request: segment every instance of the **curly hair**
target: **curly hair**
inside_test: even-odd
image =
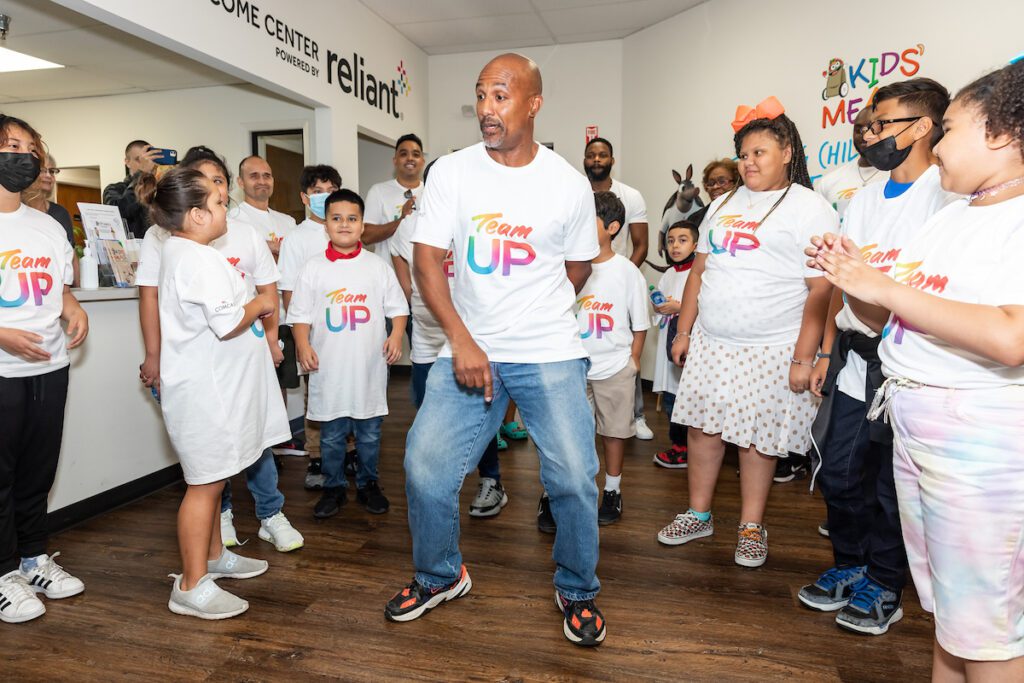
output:
[[[957,101],[975,106],[986,119],[986,130],[989,136],[994,137],[1008,135],[1017,142],[1024,158],[1024,60],[1017,61],[977,79],[960,90],[956,97]]]
[[[790,147],[792,151],[792,157],[787,169],[787,176],[790,182],[802,185],[809,189],[813,189],[804,154],[804,145],[794,122],[783,113],[774,119],[760,118],[749,122],[734,135],[735,152],[739,157],[743,139],[752,132],[761,131],[767,131],[775,138],[782,147]]]

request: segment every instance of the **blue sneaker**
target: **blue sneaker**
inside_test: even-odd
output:
[[[853,592],[848,605],[837,614],[836,622],[840,627],[860,633],[872,635],[881,635],[887,632],[890,626],[902,619],[901,595],[873,581],[866,573],[857,584],[853,586]]]
[[[812,609],[825,612],[840,610],[848,604],[853,593],[853,587],[865,576],[866,566],[861,566],[843,568],[833,567],[822,574],[815,583],[804,586],[799,592],[798,597],[803,604]]]

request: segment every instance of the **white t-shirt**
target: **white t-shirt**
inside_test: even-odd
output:
[[[388,371],[383,349],[386,336],[385,319],[408,315],[408,306],[395,274],[379,256],[362,248],[356,256],[330,261],[324,253],[309,259],[300,272],[294,288],[287,319],[289,324],[310,324],[310,344],[318,356],[318,370],[309,374],[308,419],[324,422],[343,417],[366,419],[387,414],[386,387]]]
[[[945,299],[981,305],[1024,305],[1024,272],[1019,257],[1024,253],[1024,197],[1018,197],[989,206],[969,206],[966,199],[956,200],[931,217],[902,250],[900,260],[890,273],[896,280]],[[886,376],[908,378],[928,385],[960,389],[975,389],[1024,384],[1024,366],[1008,367],[953,346],[925,332],[911,328],[892,315],[883,332],[879,352]]]
[[[394,179],[372,185],[365,198],[364,223],[378,225],[388,223],[401,218],[402,214],[402,208],[407,200],[405,193],[409,190]],[[373,251],[383,259],[392,270],[390,238],[369,246]],[[418,207],[424,186],[422,181],[419,186],[410,190]]]
[[[247,222],[253,226],[264,241],[280,240],[287,236],[296,226],[295,220],[290,216],[272,209],[265,211],[258,209],[247,202],[242,201],[229,211],[228,217]]]
[[[0,213],[0,327],[16,329],[40,335],[44,339],[39,345],[51,355],[48,361],[30,361],[0,349],[0,377],[11,378],[35,376],[61,369],[70,363],[60,319],[63,309],[64,286],[73,283],[73,252],[62,227],[52,217],[22,204],[14,212]]]
[[[632,253],[633,247],[630,229],[631,223],[648,223],[646,204],[639,191],[613,178],[610,190],[624,203],[626,223],[612,243],[613,250],[618,254],[628,258]]]
[[[255,287],[276,283],[281,277],[267,243],[249,223],[230,218],[227,222],[227,233],[208,245],[221,253],[231,265],[241,273],[247,287],[247,303],[255,294]],[[154,224],[146,233],[141,246],[135,285],[157,287],[160,283],[162,252],[167,241],[172,236],[171,232]]]
[[[411,285],[411,312],[413,319],[410,360],[415,363],[425,364],[434,362],[446,342],[446,337],[441,327],[423,300],[414,276]],[[414,233],[418,214],[414,212],[403,220],[390,241],[392,254],[398,256],[407,262],[411,272],[414,264],[412,237]],[[443,262],[443,266],[450,289],[454,282],[454,264],[450,248]]]
[[[278,286],[281,291],[292,291],[298,274],[309,259],[325,252],[328,242],[325,226],[311,219],[307,218],[288,234],[281,244],[278,262],[281,278]]]
[[[444,249],[452,248],[455,265],[454,306],[473,337],[492,362],[525,363],[555,362],[585,357],[574,312],[575,291],[564,270],[566,261],[589,261],[599,254],[593,193],[588,180],[561,157],[539,144],[535,158],[524,167],[506,167],[489,158],[482,142],[438,159],[432,169],[430,184],[425,191],[413,241]],[[440,356],[451,356],[450,344],[446,342]]]
[[[181,462],[187,484],[211,483],[237,474],[258,459],[267,447],[290,439],[289,424],[262,324],[258,321],[233,339],[221,339],[239,325],[248,296],[247,288],[238,270],[230,265],[219,250],[179,237],[166,238],[162,251],[159,280],[161,406],[168,433]]]
[[[658,334],[653,383],[653,391],[675,393],[679,386],[682,368],[674,364],[667,355],[668,341],[668,324],[673,316],[655,314],[658,328]],[[684,270],[678,270],[674,267],[670,267],[661,277],[657,287],[666,298],[671,297],[681,302],[684,288],[690,272],[689,263]]]
[[[871,184],[883,183],[889,179],[889,172],[879,170],[872,167],[860,167],[857,158],[834,169],[817,180],[814,184],[814,190],[820,194],[838,212],[841,225],[845,220],[846,210],[854,196],[862,189]]]
[[[932,166],[899,196],[888,198],[884,196],[885,183],[873,184],[858,193],[848,207],[842,231],[860,247],[864,260],[884,272],[889,272],[900,259],[900,246],[908,243],[929,218],[955,197],[941,188],[938,166]],[[850,351],[845,366],[838,376],[838,387],[844,394],[861,401],[865,400],[867,364],[856,352]],[[846,303],[835,319],[839,330],[854,330],[872,337],[877,336],[853,314]]]
[[[788,194],[763,225],[762,221],[785,190],[754,192],[742,185],[726,204],[727,193],[712,203],[700,228],[697,253],[708,254],[699,297],[697,324],[703,332],[723,342],[738,345],[779,345],[795,343],[799,335],[808,290],[805,279],[824,276],[822,272],[807,266],[804,251],[812,236],[838,230],[838,216],[821,196],[798,184],[793,184]]]
[[[630,361],[633,332],[647,330],[650,326],[646,291],[646,281],[638,268],[624,256],[616,254],[610,260],[592,265],[592,273],[577,297],[576,307],[581,339],[592,363],[587,376],[588,380],[599,380],[608,378],[625,368]]]

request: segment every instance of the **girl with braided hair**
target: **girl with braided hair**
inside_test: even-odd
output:
[[[753,108],[740,107],[733,123],[735,148],[743,184],[712,202],[701,227],[696,257],[684,290],[677,334],[672,349],[674,362],[684,366],[671,421],[688,426],[689,508],[658,533],[660,543],[677,545],[713,534],[712,501],[727,442],[739,447],[742,506],[734,562],[747,567],[760,567],[767,559],[767,533],[762,523],[777,459],[806,451],[818,401],[808,392],[810,374],[822,335],[831,287],[819,271],[807,266],[803,258],[804,240],[825,226],[834,229],[839,225],[835,211],[811,187],[799,132],[774,97]]]
[[[882,336],[878,352],[886,380],[875,397],[873,414],[887,413],[894,431],[894,478],[909,566],[923,609],[934,613],[935,635],[932,681],[1024,681],[1024,428],[1024,273],[1019,264],[1024,248],[1024,61],[1017,61],[964,87],[942,117],[943,136],[933,150],[938,159],[943,190],[965,195],[934,214],[900,246],[900,263],[914,264],[885,273],[862,261],[859,247],[848,238],[829,235],[814,239],[807,253],[832,283],[844,291],[854,313]]]

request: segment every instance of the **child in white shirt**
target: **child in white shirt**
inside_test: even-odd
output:
[[[322,468],[325,478],[323,493],[313,513],[319,519],[335,516],[347,499],[347,483],[343,470],[345,437],[354,430],[359,457],[356,479],[358,502],[373,514],[386,513],[390,504],[380,489],[377,472],[382,416],[388,413],[386,397],[387,367],[401,358],[401,344],[410,310],[394,273],[381,258],[361,246],[364,204],[361,196],[346,188],[332,193],[326,200],[326,231],[330,241],[324,253],[310,259],[303,267],[295,283],[288,311],[288,322],[292,325],[299,362],[304,370],[310,373],[307,417],[321,423]],[[385,317],[393,322],[390,336],[385,332]]]
[[[659,280],[657,288],[665,298],[665,302],[654,307],[658,315],[658,334],[653,385],[653,391],[661,394],[662,407],[670,420],[673,410],[681,376],[681,368],[671,361],[670,352],[685,285],[693,263],[699,232],[696,224],[684,220],[675,223],[669,227],[664,239],[668,267]],[[653,460],[656,465],[672,469],[687,468],[686,430],[682,425],[670,421],[669,433],[672,446],[665,451],[655,454]]]
[[[222,546],[218,505],[225,480],[255,463],[271,445],[285,439],[290,434],[285,408],[277,388],[274,368],[261,319],[273,316],[278,304],[275,294],[268,292],[251,298],[241,274],[210,243],[227,233],[226,207],[218,187],[199,170],[183,167],[168,172],[158,183],[152,176],[144,176],[136,188],[141,202],[150,208],[155,224],[172,232],[162,250],[159,291],[161,408],[170,439],[178,454],[188,488],[178,513],[178,536],[184,573],[176,576],[168,606],[172,612],[204,619],[224,619],[246,612],[249,603],[221,589],[214,580],[223,577],[239,579],[257,576],[267,571],[267,562],[240,557]]]
[[[576,305],[581,339],[591,361],[587,377],[587,394],[595,412],[597,434],[601,436],[604,448],[606,481],[597,520],[600,525],[612,524],[622,519],[621,479],[625,440],[636,435],[632,400],[646,332],[650,325],[646,299],[646,283],[638,268],[628,259],[613,250],[612,241],[622,230],[625,220],[625,209],[620,199],[613,192],[595,192],[599,255],[592,260],[592,273],[577,297]]]

